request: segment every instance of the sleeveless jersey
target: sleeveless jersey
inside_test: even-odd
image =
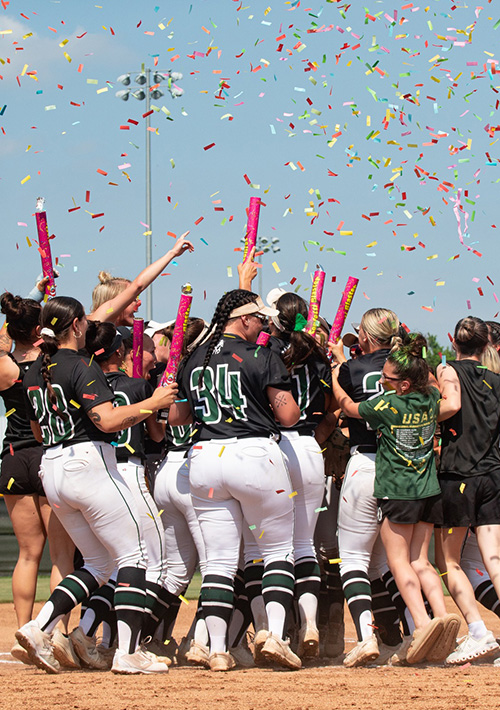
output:
[[[500,453],[498,444],[500,431],[500,376],[482,367],[480,362],[466,359],[446,363],[456,371],[461,386],[461,409],[453,416],[441,423],[442,446],[439,473],[452,473],[465,477],[486,474],[500,470]]]
[[[15,451],[24,448],[39,446],[41,445],[36,440],[31,429],[23,386],[23,380],[26,373],[34,361],[18,363],[10,353],[6,354],[19,366],[19,379],[8,388],[0,393],[4,402],[6,413],[10,413],[7,419],[7,425],[3,441],[3,445],[1,457],[11,450]]]

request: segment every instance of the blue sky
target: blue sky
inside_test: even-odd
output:
[[[145,233],[145,102],[115,99],[118,75],[148,66],[182,72],[184,95],[174,100],[168,94],[153,103],[158,110],[151,117],[154,258],[172,246],[172,236],[189,229],[196,251],[170,266],[154,288],[154,319],[174,318],[181,284],[190,280],[194,288],[193,314],[209,317],[222,291],[237,287],[236,264],[250,196],[262,197],[259,235],[279,239],[280,253],[263,256],[263,293],[279,283],[307,297],[317,262],[327,271],[321,314],[332,321],[348,275],[361,278],[350,315],[355,322],[368,307],[392,307],[412,329],[436,333],[443,343],[459,318],[469,313],[490,319],[499,311],[498,236],[498,110],[500,70],[494,51],[500,37],[494,3],[484,0],[482,7],[442,1],[358,3],[208,0],[169,2],[39,0],[34,6],[13,0],[0,7],[0,148],[0,185],[3,221],[1,287],[25,295],[40,269],[33,212],[37,196],[44,195],[53,253],[61,263],[58,293],[75,295],[88,307],[99,270],[133,278],[144,265]],[[461,245],[453,203],[460,187],[469,225]]]

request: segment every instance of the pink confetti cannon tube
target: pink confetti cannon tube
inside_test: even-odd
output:
[[[263,347],[267,346],[270,338],[271,337],[269,333],[264,331],[261,331],[257,339],[256,344],[257,345]]]
[[[143,378],[143,346],[144,324],[144,320],[141,318],[134,318],[133,325],[133,378]]]
[[[360,279],[353,277],[349,277],[345,288],[329,335],[329,342],[333,343],[337,343],[339,339],[356,290]]]
[[[191,306],[192,298],[192,286],[188,283],[183,286],[181,290],[181,295],[173,334],[168,363],[160,381],[159,386],[164,386],[172,383],[175,381],[182,354],[183,343]]]
[[[43,276],[48,278],[48,282],[45,288],[45,294],[47,298],[53,298],[56,294],[56,289],[54,277],[53,268],[46,213],[43,208],[44,198],[38,197],[36,205],[36,220],[38,237],[39,249],[41,257]]]
[[[243,262],[245,262],[249,259],[249,255],[251,251],[256,244],[259,219],[261,201],[259,197],[251,197],[250,200],[249,210],[243,258]]]
[[[312,335],[317,329],[319,313],[321,304],[322,296],[326,273],[318,264],[317,269],[314,274],[312,287],[306,328],[306,332]]]

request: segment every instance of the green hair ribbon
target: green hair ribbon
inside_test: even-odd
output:
[[[302,314],[298,313],[297,314],[295,320],[294,331],[303,331],[307,325],[307,321]]]

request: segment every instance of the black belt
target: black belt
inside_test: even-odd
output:
[[[377,447],[372,445],[365,444],[363,445],[358,445],[357,448],[357,452],[362,453],[376,453],[377,451]]]

